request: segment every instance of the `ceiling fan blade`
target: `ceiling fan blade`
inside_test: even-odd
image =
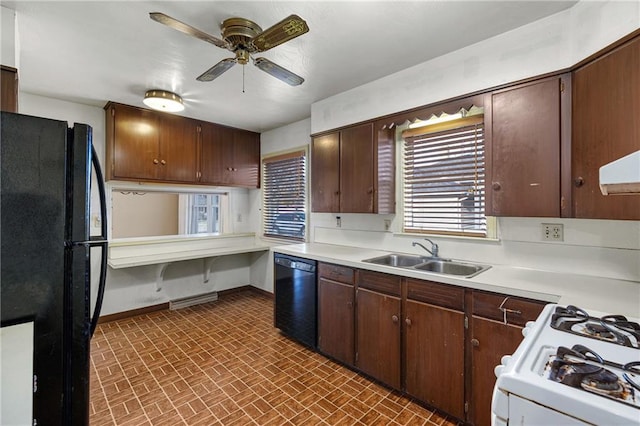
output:
[[[237,60],[234,58],[227,58],[222,60],[218,63],[202,74],[196,80],[203,82],[208,82],[213,80],[221,75],[236,64]]]
[[[303,78],[280,66],[270,61],[265,58],[262,57],[253,59],[254,65],[263,71],[280,80],[292,86],[296,86],[301,84],[305,81]]]
[[[295,14],[286,18],[257,35],[252,40],[253,45],[256,49],[257,52],[265,51],[286,42],[303,34],[309,31],[309,29],[305,21]]]
[[[228,44],[224,41],[208,34],[182,22],[167,15],[159,12],[153,12],[149,14],[151,19],[159,23],[163,24],[186,34],[200,39],[207,42],[215,45],[221,48],[228,48]]]

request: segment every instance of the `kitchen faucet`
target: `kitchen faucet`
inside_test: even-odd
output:
[[[439,249],[438,245],[426,237],[425,240],[432,244],[431,250],[427,248],[422,244],[418,242],[414,241],[412,244],[413,247],[417,246],[416,245],[421,247],[428,252],[434,257],[436,258],[438,257]]]

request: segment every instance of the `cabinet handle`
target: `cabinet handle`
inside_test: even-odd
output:
[[[237,168],[232,168],[232,171],[237,171]]]
[[[166,165],[166,161],[165,160],[161,160],[160,162],[162,165]]]
[[[410,318],[406,318],[405,321],[405,323],[408,325],[406,326],[411,326],[412,324],[412,322]]]
[[[159,160],[158,159],[154,159],[153,162],[153,164],[158,164],[159,162]]]
[[[367,192],[367,194],[373,194],[374,190],[373,188],[369,188]]]
[[[352,308],[353,304],[352,302],[347,302],[347,306],[348,308]]]
[[[574,181],[574,186],[576,187],[580,187],[584,185],[584,178],[582,177],[577,177]]]
[[[505,297],[505,298],[502,302],[498,308],[503,314],[503,321],[505,325],[508,324],[507,314],[521,315],[523,313],[519,310],[517,310],[506,308],[504,306],[505,304],[509,298],[510,297]]]
[[[399,319],[397,315],[393,315],[392,318],[392,320],[394,323],[398,323]]]
[[[232,171],[232,168],[231,167],[227,167],[227,168],[228,171]]]
[[[501,184],[498,182],[493,182],[492,185],[492,189],[496,191],[500,190],[501,188]]]
[[[472,346],[477,347],[479,346],[479,340],[474,338],[475,339],[471,339],[471,342]]]

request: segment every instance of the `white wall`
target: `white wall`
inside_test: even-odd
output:
[[[314,103],[311,109],[311,131],[315,133],[428,104],[507,83],[569,67],[616,40],[640,27],[640,2],[600,2],[582,1],[571,8],[543,19],[396,73],[367,84]]]
[[[16,14],[14,10],[1,6],[0,7],[0,64],[16,68],[18,68],[18,62],[19,58],[17,54],[19,48],[16,43]]]

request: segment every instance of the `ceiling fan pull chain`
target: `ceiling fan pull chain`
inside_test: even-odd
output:
[[[245,67],[243,64],[242,68],[243,72],[242,70],[243,75],[242,82],[242,92],[245,93]]]

